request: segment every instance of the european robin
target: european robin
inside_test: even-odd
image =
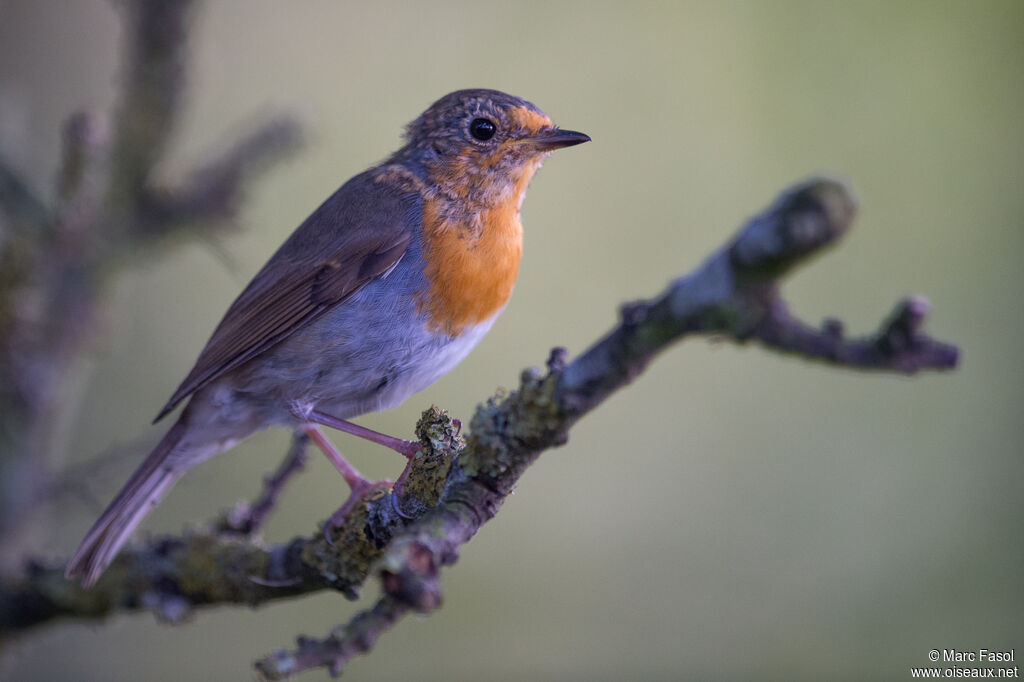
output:
[[[530,179],[551,151],[591,140],[586,134],[557,128],[541,110],[523,99],[493,90],[475,89],[454,92],[439,99],[407,127],[405,145],[384,162],[348,180],[294,231],[229,308],[188,375],[157,416],[158,421],[188,397],[179,418],[95,523],[66,567],[66,575],[89,586],[97,580],[144,517],[191,467],[229,448],[260,429],[278,425],[307,433],[345,477],[353,492],[340,514],[373,485],[350,465],[317,428],[320,424],[346,431],[412,456],[418,444],[368,430],[345,420],[397,405],[450,371],[478,343],[507,304],[517,275],[522,247],[520,208]]]

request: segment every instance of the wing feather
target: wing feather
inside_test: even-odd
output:
[[[260,271],[230,307],[201,353],[194,367],[157,416],[157,422],[185,398],[218,378],[271,348],[333,307],[340,304],[374,278],[386,273],[399,262],[413,238],[412,223],[422,215],[418,196],[385,183],[377,183],[365,172],[348,182],[318,208],[289,238]]]

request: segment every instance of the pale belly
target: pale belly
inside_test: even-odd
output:
[[[469,327],[457,338],[444,337],[424,328],[409,331],[400,347],[381,353],[376,362],[369,363],[377,368],[366,376],[368,381],[356,381],[357,385],[353,385],[352,376],[364,373],[340,371],[324,377],[323,391],[315,390],[316,409],[344,418],[397,406],[414,394],[428,387],[445,375],[464,359],[490,329],[498,315],[489,320]]]

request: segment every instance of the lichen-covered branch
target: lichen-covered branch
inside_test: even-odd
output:
[[[819,331],[789,313],[779,293],[779,279],[848,231],[856,209],[850,192],[841,182],[816,178],[785,191],[770,208],[751,219],[732,240],[693,272],[677,280],[659,297],[622,306],[620,323],[571,363],[562,349],[553,350],[545,371],[524,370],[518,390],[491,398],[475,412],[465,441],[459,434],[460,425],[435,407],[425,412],[416,429],[424,447],[410,463],[401,492],[374,491],[337,527],[267,548],[250,532],[263,521],[280,489],[302,459],[294,451],[268,481],[257,514],[234,512],[180,538],[156,537],[127,548],[92,590],[64,581],[61,566],[33,563],[18,575],[0,581],[0,632],[13,633],[61,617],[98,618],[120,610],[148,608],[165,620],[178,620],[197,607],[221,604],[255,604],[330,588],[354,599],[370,574],[380,575],[385,595],[373,606],[322,639],[300,637],[295,649],[277,651],[257,662],[257,669],[268,679],[277,679],[322,666],[337,674],[349,659],[370,649],[379,635],[409,612],[429,613],[441,603],[441,568],[456,561],[460,547],[494,516],[527,467],[546,449],[566,443],[571,425],[644,370],[657,354],[687,335],[713,335],[744,343],[755,339],[773,350],[853,368],[907,373],[954,368],[958,350],[922,333],[927,307],[919,297],[902,302],[874,335],[846,340],[838,322],[828,321]]]
[[[818,332],[788,314],[778,293],[778,278],[842,235],[851,225],[856,208],[850,192],[842,183],[818,178],[789,189],[767,210],[750,220],[733,241],[691,274],[674,282],[659,298],[623,306],[620,324],[568,365],[563,350],[554,350],[546,372],[524,371],[518,391],[491,399],[474,414],[464,450],[452,465],[438,505],[395,536],[375,566],[386,594],[372,611],[359,614],[349,625],[335,629],[326,639],[299,638],[295,650],[275,652],[257,662],[256,667],[267,679],[281,679],[308,668],[323,667],[338,675],[347,660],[366,649],[407,611],[428,612],[441,604],[440,569],[458,559],[458,550],[496,513],[527,467],[546,449],[565,443],[573,423],[642,371],[656,354],[688,334],[714,334],[742,342],[756,338],[770,348],[852,367],[904,372],[949,369],[957,363],[957,349],[921,333],[924,310],[917,304],[903,304],[875,336],[847,342],[833,322]]]
[[[48,207],[11,164],[0,158],[0,551],[7,564],[16,553],[25,515],[50,485],[60,464],[55,455],[63,450],[52,440],[77,407],[66,399],[80,363],[92,346],[101,322],[103,292],[112,275],[134,255],[172,234],[214,234],[231,226],[245,183],[268,163],[297,146],[298,126],[286,117],[265,122],[174,182],[161,182],[154,176],[181,113],[189,56],[187,32],[194,9],[191,0],[133,0],[119,4],[126,24],[118,100],[111,114],[74,113],[66,123],[54,204]]]
[[[844,367],[911,374],[923,370],[949,369],[957,365],[958,348],[932,339],[921,331],[928,304],[920,296],[901,302],[876,334],[856,339],[845,339],[840,322],[830,318],[818,329],[792,316],[779,291],[781,277],[842,237],[852,224],[857,209],[851,191],[839,181],[813,178],[782,193],[768,209],[749,220],[732,241],[691,273],[675,281],[663,295],[651,300],[622,306],[620,325],[566,368],[558,388],[558,401],[568,410],[586,411],[641,370],[656,353],[685,334],[714,334],[742,343],[755,340],[773,350]]]
[[[99,619],[120,611],[151,610],[162,620],[178,622],[199,607],[230,604],[255,605],[324,589],[336,590],[354,599],[393,535],[436,505],[448,475],[451,461],[463,446],[456,423],[443,411],[433,407],[426,411],[416,427],[423,448],[409,463],[408,482],[400,496],[375,490],[336,528],[313,530],[310,534],[279,545],[265,546],[254,532],[270,512],[273,500],[304,458],[306,439],[298,438],[276,473],[267,480],[263,493],[251,508],[233,509],[203,527],[191,529],[179,537],[155,536],[127,546],[91,589],[64,578],[64,562],[30,560],[18,571],[0,576],[0,638],[66,617]],[[263,509],[255,518],[252,511]]]

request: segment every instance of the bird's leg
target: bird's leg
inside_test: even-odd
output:
[[[384,434],[316,410],[312,410],[302,415],[306,421],[326,426],[357,436],[399,452],[407,458],[411,459],[421,447],[420,442],[405,440]]]
[[[329,528],[339,526],[355,504],[366,494],[376,489],[390,487],[392,481],[384,480],[374,482],[367,479],[360,474],[320,431],[315,424],[307,423],[300,427],[321,450],[345,479],[351,490],[350,496],[342,506],[332,514],[328,526],[325,530],[325,535],[330,543],[330,538],[327,532]]]

